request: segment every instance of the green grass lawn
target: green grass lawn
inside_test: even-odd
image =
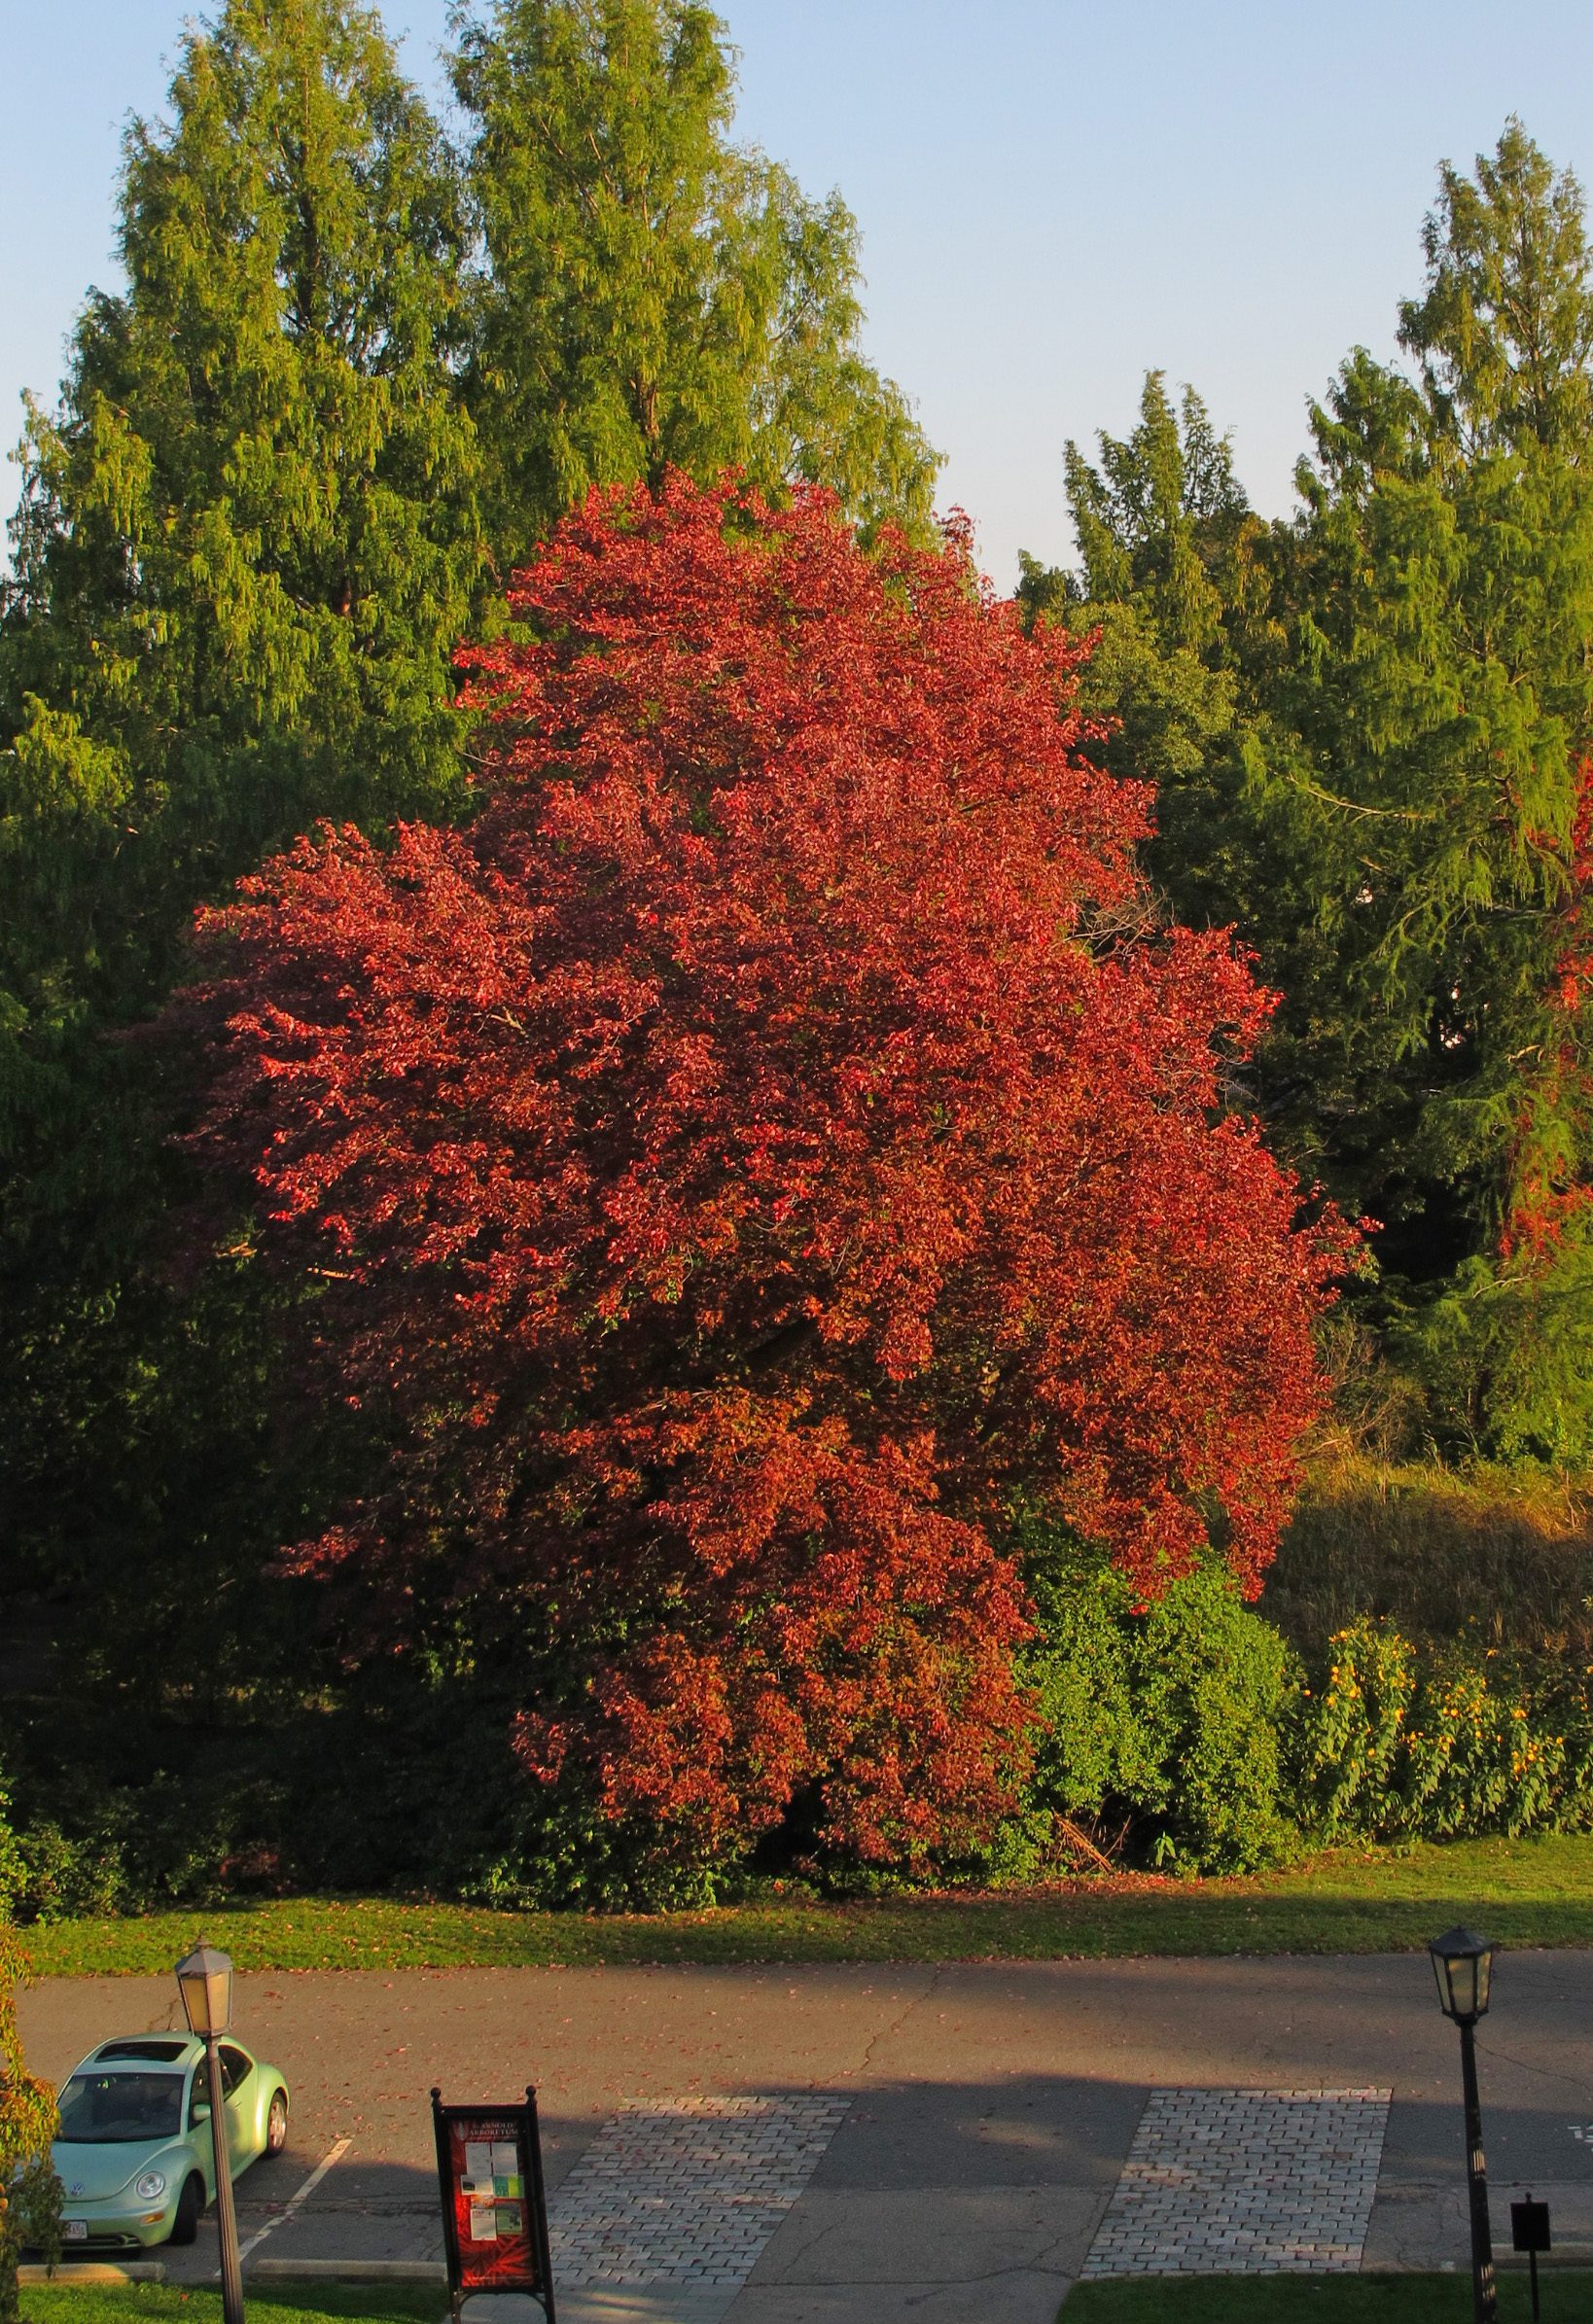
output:
[[[1064,2302],[1057,2324],[1469,2324],[1474,2310],[1469,2271],[1445,2274],[1379,2273],[1368,2275],[1156,2278],[1080,2284]],[[1593,2311],[1593,2275],[1544,2272],[1540,2279],[1542,2324],[1584,2324]],[[1502,2274],[1499,2280],[1499,2316],[1506,2324],[1530,2318],[1530,2286],[1526,2275]]]
[[[1469,2273],[1150,2279],[1078,2285],[1062,2306],[1058,2324],[1466,2324],[1472,2312]],[[219,2291],[140,2284],[126,2287],[24,2285],[21,2290],[21,2324],[222,2324]],[[279,2283],[266,2297],[250,2286],[245,2303],[250,2324],[439,2324],[446,2306],[443,2293],[372,2286]],[[1543,2324],[1569,2324],[1593,2312],[1593,2275],[1561,2272],[1541,2277]],[[1499,2312],[1504,2324],[1523,2324],[1531,2310],[1526,2277],[1507,2274],[1500,2278]]]
[[[21,2324],[223,2324],[220,2290],[139,2283],[127,2286],[96,2284],[23,2284],[20,2289]],[[437,2324],[447,2314],[446,2291],[397,2286],[283,2283],[273,2285],[267,2295],[246,2284],[246,2313],[250,2324]]]
[[[428,1966],[1081,1957],[1394,1951],[1416,1948],[1459,1919],[1475,1924],[1504,1946],[1554,1946],[1593,1944],[1593,1837],[1552,1836],[1373,1851],[1336,1850],[1280,1874],[1234,1881],[1100,1880],[1045,1891],[918,1896],[849,1905],[783,1895],[714,1911],[649,1916],[515,1913],[461,1905],[301,1898],[31,1927],[22,1936],[37,1975],[164,1973],[199,1932],[228,1949],[239,1970]]]

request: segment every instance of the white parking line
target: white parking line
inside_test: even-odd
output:
[[[240,2250],[240,2265],[273,2230],[289,2220],[352,2143],[350,2138],[344,2137],[336,2142],[280,2211],[256,2233]],[[215,2275],[220,2276],[219,2267]]]

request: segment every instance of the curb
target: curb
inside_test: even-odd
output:
[[[124,2284],[142,2282],[165,2282],[167,2271],[163,2262],[135,2261],[124,2264],[101,2262],[62,2263],[52,2269],[41,2263],[20,2264],[18,2269],[18,2282],[25,2284]]]
[[[251,2263],[244,2271],[250,2279],[264,2281],[404,2282],[445,2287],[448,2279],[443,2262],[368,2259],[303,2259],[266,2258]]]

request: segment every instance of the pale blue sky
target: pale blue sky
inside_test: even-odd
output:
[[[1062,440],[1129,426],[1146,368],[1195,383],[1234,439],[1240,475],[1264,512],[1288,509],[1305,405],[1355,341],[1391,354],[1397,298],[1421,282],[1420,228],[1440,155],[1468,163],[1514,109],[1555,159],[1593,173],[1593,13],[1584,0],[1381,0],[1307,7],[1289,0],[728,0],[724,10],[742,53],[740,133],[791,164],[812,194],[838,185],[864,228],[869,353],[913,395],[932,440],[948,454],[939,496],[971,511],[988,570],[1009,586],[1020,545],[1054,562],[1072,556],[1062,481]],[[23,385],[53,394],[65,332],[89,281],[113,282],[112,198],[120,127],[128,110],[159,107],[183,0],[0,0],[0,74],[7,91],[0,170],[0,441],[16,440]],[[447,0],[387,0],[414,75],[434,87]],[[14,503],[16,470],[0,475],[0,510]]]

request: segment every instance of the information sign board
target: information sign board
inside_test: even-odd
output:
[[[1513,2202],[1510,2206],[1513,2248],[1518,2252],[1536,2253],[1551,2250],[1549,2207],[1545,2201],[1534,2201],[1529,2189],[1526,2201]]]
[[[555,2324],[546,2197],[534,2089],[527,2088],[522,2105],[443,2104],[439,2088],[432,2089],[432,2101],[450,2299],[456,2319],[462,2300],[477,2292],[528,2294],[542,2303],[549,2324]]]

